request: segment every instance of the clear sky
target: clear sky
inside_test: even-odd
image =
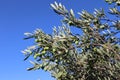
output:
[[[23,61],[24,57],[24,55],[20,52],[23,50],[27,47],[33,44],[34,43],[30,40],[23,40],[25,31],[26,32],[32,32],[37,28],[41,28],[44,32],[48,33],[52,33],[52,27],[55,26],[61,25],[60,21],[62,18],[54,13],[51,8],[50,5],[50,3],[52,3],[56,0],[0,0],[0,79],[3,80],[44,80],[55,80],[50,75],[50,74],[41,70],[37,71],[26,71],[26,68],[33,66],[28,62],[30,61]],[[103,2],[105,1],[103,0],[57,0],[55,1],[60,2],[66,6],[68,10],[69,9],[72,8],[76,13],[84,9],[88,10],[89,12],[93,12],[94,8],[98,8],[98,9],[102,7],[106,8],[107,4]]]

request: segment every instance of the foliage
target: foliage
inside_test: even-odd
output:
[[[42,30],[38,29],[33,33],[26,33],[27,37],[24,39],[34,38],[35,40],[35,45],[32,46],[23,51],[26,57],[25,60],[29,58],[31,56],[33,56],[36,61],[34,62],[30,62],[34,65],[32,68],[28,68],[28,70],[35,70],[42,69],[46,71],[49,71],[52,75],[54,77],[58,80],[120,80],[120,74],[119,76],[120,70],[120,37],[118,36],[120,32],[120,19],[119,21],[120,13],[119,9],[120,1],[118,0],[106,0],[106,2],[110,4],[115,5],[112,9],[110,7],[109,16],[112,15],[116,18],[114,19],[110,19],[105,13],[103,9],[97,10],[96,8],[94,13],[92,14],[86,11],[85,10],[80,13],[79,12],[80,18],[76,18],[72,9],[69,12],[61,3],[57,3],[51,4],[51,6],[56,13],[63,16],[64,18],[63,20],[64,24],[58,28],[54,27],[53,29],[53,33],[52,35],[44,33]],[[82,30],[83,34],[75,33],[74,35],[70,30],[70,26]]]

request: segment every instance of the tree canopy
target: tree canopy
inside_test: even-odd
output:
[[[88,12],[84,10],[78,14],[80,18],[76,18],[73,10],[72,9],[68,10],[65,8],[65,6],[60,3],[54,2],[56,3],[51,4],[51,6],[56,13],[64,17],[63,22],[62,20],[63,25],[58,27],[54,27],[53,30],[53,34],[48,34],[43,32],[42,30],[38,29],[33,33],[26,33],[26,39],[34,38],[35,42],[36,43],[23,51],[25,55],[25,60],[26,60],[30,57],[32,57],[36,60],[30,62],[34,65],[33,66],[32,68],[28,68],[28,70],[37,70],[42,69],[46,71],[49,71],[52,75],[54,77],[58,80],[120,80],[120,29],[120,10],[119,12],[120,6],[120,0],[104,0],[110,5],[114,5],[109,10],[108,14],[106,15],[106,13],[104,9],[94,9],[96,10],[92,13],[94,14]],[[75,27],[83,32],[81,33],[83,34],[77,33],[72,33],[70,29],[72,28],[70,27]],[[114,16],[114,20],[113,18],[109,18],[107,15],[112,16]]]

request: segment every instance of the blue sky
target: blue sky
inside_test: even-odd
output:
[[[50,3],[53,3],[55,0],[13,0],[0,0],[0,79],[3,80],[39,80],[37,79],[44,80],[55,80],[50,75],[50,74],[41,70],[37,71],[26,71],[26,68],[33,66],[28,62],[30,61],[23,61],[24,57],[24,55],[20,52],[23,50],[27,47],[33,44],[34,43],[30,40],[23,40],[25,31],[26,32],[33,32],[35,29],[40,28],[45,32],[48,33],[52,33],[52,27],[55,26],[61,25],[61,24],[60,20],[63,18],[55,14],[52,10],[50,6]],[[71,9],[72,8],[76,13],[84,9],[90,11],[88,12],[93,12],[94,8],[99,8],[104,7],[102,8],[107,8],[107,4],[103,2],[105,1],[104,0],[57,0],[55,1],[60,2],[65,5],[67,9]]]

